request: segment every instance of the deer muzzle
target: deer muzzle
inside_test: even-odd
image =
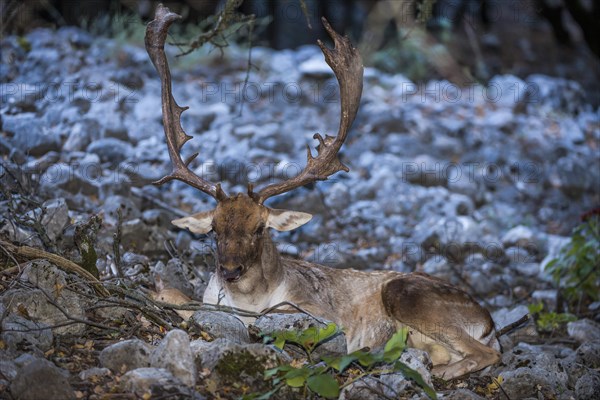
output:
[[[242,264],[237,266],[227,267],[223,266],[220,271],[223,278],[224,279],[228,282],[234,282],[238,280],[242,276],[243,272],[243,268]]]

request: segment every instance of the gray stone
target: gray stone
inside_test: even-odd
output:
[[[547,254],[541,262],[540,265],[540,269],[545,271],[546,268],[549,262],[558,257],[562,248],[570,242],[570,237],[561,236],[555,235],[547,235],[545,242],[546,248],[545,250]]]
[[[434,255],[427,260],[423,265],[423,272],[437,277],[443,279],[447,280],[451,280],[455,274],[446,258],[440,255]]]
[[[176,289],[189,297],[194,297],[194,288],[190,281],[190,277],[191,271],[188,271],[188,266],[178,259],[170,259],[167,263],[167,265],[159,261],[154,268],[154,275],[156,280],[157,275],[164,284],[164,287]]]
[[[15,363],[19,369],[23,368],[27,365],[33,362],[34,362],[40,358],[33,355],[27,353],[23,353],[18,357],[14,360]]]
[[[414,229],[412,239],[426,253],[432,251],[442,252],[444,256],[452,260],[461,261],[470,253],[482,246],[483,235],[480,226],[471,217],[465,216],[443,218],[437,217],[431,217],[424,220],[417,224]]]
[[[425,351],[413,348],[406,348],[404,352],[401,354],[400,361],[420,374],[426,384],[433,386],[431,373],[430,372],[433,366],[429,354]]]
[[[48,325],[42,322],[35,322],[15,314],[10,314],[2,320],[2,332],[0,336],[9,349],[14,350],[26,348],[33,346],[42,351],[47,351],[53,346],[53,336],[52,331]]]
[[[3,115],[2,122],[2,130],[14,134],[11,141],[13,146],[32,156],[37,157],[41,156],[51,151],[60,151],[60,142],[59,137],[55,131],[47,129],[36,115],[32,113],[23,113],[13,116],[7,115]]]
[[[539,337],[536,327],[535,322],[530,315],[529,321],[515,328],[506,335],[503,336],[504,340],[502,344],[507,346],[506,351],[513,347],[516,343],[533,339]],[[524,316],[530,314],[526,305],[520,305],[513,308],[504,308],[497,310],[492,313],[492,317],[495,323],[497,331],[517,321]]]
[[[500,75],[492,78],[489,83],[487,90],[489,99],[494,99],[495,105],[506,107],[513,110],[517,105],[525,100],[527,84],[521,79],[513,75]]]
[[[73,194],[82,193],[86,195],[98,195],[99,190],[95,179],[85,174],[73,165],[61,162],[50,166],[43,174],[40,179],[41,188],[47,193],[55,193],[57,188],[62,189]]]
[[[263,391],[270,389],[270,384],[264,380],[264,372],[268,369],[275,368],[283,362],[290,362],[289,357],[270,346],[259,344],[238,344],[225,339],[218,339],[211,343],[210,347],[201,352],[196,354],[196,362],[199,371],[205,368],[211,371],[211,379],[214,379],[218,386],[245,384],[257,391]]]
[[[463,194],[453,193],[449,193],[447,199],[443,202],[442,209],[445,215],[450,217],[459,216],[467,216],[472,215],[475,208],[472,200],[467,196]]]
[[[505,247],[516,246],[525,246],[532,241],[534,236],[533,232],[530,228],[520,225],[513,228],[506,232],[502,238],[502,242]]]
[[[591,370],[582,376],[577,382],[575,388],[576,398],[579,400],[593,400],[597,399],[600,392],[600,372]]]
[[[15,399],[24,400],[55,399],[75,399],[75,394],[68,380],[69,376],[68,372],[55,366],[54,364],[44,359],[36,359],[23,367],[18,373],[15,379],[11,382],[10,389],[11,394]]]
[[[252,130],[253,134],[249,141],[251,149],[261,149],[278,153],[288,153],[292,151],[294,142],[290,138],[286,138],[285,135],[281,135],[282,129],[281,125],[277,123],[268,123],[263,125],[254,127],[255,126],[249,126],[245,132]],[[252,173],[256,173],[253,169],[247,166],[241,170],[247,170],[244,174]]]
[[[128,158],[132,152],[132,148],[129,143],[115,138],[102,138],[104,139],[95,140],[88,146],[86,151],[92,153],[97,154],[102,162],[108,162],[114,165],[116,165]]]
[[[402,179],[406,182],[427,187],[434,186],[447,186],[448,177],[445,170],[446,164],[426,154],[415,157],[413,161],[405,164],[402,169]]]
[[[137,187],[142,187],[150,184],[165,176],[170,172],[165,165],[147,161],[135,162],[124,161],[119,166],[119,171],[123,173],[119,175],[124,175],[128,177],[132,186]]]
[[[509,398],[521,399],[528,398],[534,398],[541,394],[542,398],[554,398],[564,387],[561,382],[556,382],[553,374],[549,374],[543,367],[527,368],[520,368],[503,372],[499,375],[507,382],[510,382],[510,384],[503,385],[504,391]]]
[[[229,313],[218,311],[209,311],[199,310],[194,313],[191,320],[203,331],[207,333],[214,338],[225,338],[236,343],[249,343],[249,336],[247,328],[241,320],[235,316]]]
[[[322,328],[326,327],[329,322],[325,321],[320,322],[305,314],[301,313],[285,314],[270,313],[260,317],[255,321],[254,326],[259,329],[262,334],[268,335],[272,335],[277,332],[286,331],[303,331],[313,326]],[[341,331],[333,337],[317,346],[312,353],[319,357],[323,355],[335,356],[339,356],[347,354],[347,348],[345,335]],[[294,345],[286,343],[284,350],[301,356],[305,356],[304,351]]]
[[[99,123],[94,119],[85,119],[76,122],[69,129],[69,135],[62,147],[63,151],[69,152],[74,151],[84,151],[89,146],[91,142],[100,139],[101,133],[101,128]]]
[[[333,76],[333,72],[331,68],[325,61],[323,55],[317,55],[301,63],[298,67],[299,72],[303,76],[313,78],[325,78]]]
[[[575,113],[579,111],[585,103],[585,93],[579,83],[571,80],[547,76],[539,74],[535,74],[527,77],[526,81],[529,88],[525,99],[527,103],[546,112],[561,111],[569,113]]]
[[[99,189],[99,199],[103,201],[111,196],[120,196],[127,197],[131,196],[131,191],[132,183],[129,177],[125,174],[117,172],[106,176],[98,177],[95,181],[97,186]]]
[[[200,359],[203,352],[212,347],[212,342],[208,342],[204,340],[201,339],[197,339],[190,342],[190,348],[192,353],[194,357],[194,359]]]
[[[360,400],[374,400],[382,398],[381,394],[386,398],[402,398],[409,394],[416,392],[422,394],[417,398],[427,398],[415,382],[407,378],[400,371],[388,374],[384,374],[377,377],[371,375],[364,378],[349,385],[342,390],[339,397],[340,400],[349,400],[353,399]],[[432,387],[430,371],[431,367],[431,362],[428,356],[425,352],[414,349],[407,349],[401,356],[400,361],[420,374],[423,378],[426,384]]]
[[[592,320],[586,318],[577,321],[569,322],[567,325],[567,330],[569,335],[580,343],[590,342],[595,341],[600,341],[600,324]]]
[[[168,370],[161,368],[139,368],[128,372],[121,377],[120,385],[121,389],[126,392],[133,393],[139,398],[149,395],[153,398],[196,398],[192,390],[172,375]]]
[[[511,110],[501,109],[491,110],[486,114],[486,120],[485,122],[486,126],[492,127],[506,132],[510,132],[514,127],[514,115]]]
[[[135,100],[130,96],[135,95],[135,90],[140,89],[144,86],[144,82],[141,77],[138,69],[134,68],[121,68],[113,71],[110,77],[112,81],[125,86],[131,89],[135,89],[131,94],[129,90],[124,91],[128,94],[128,100],[130,101]]]
[[[120,209],[122,221],[126,221],[139,218],[141,214],[137,205],[130,198],[118,195],[116,195],[107,197],[102,205],[102,210],[104,214],[104,218],[103,219],[105,224],[115,226],[118,221],[118,213]]]
[[[551,289],[547,290],[536,290],[531,294],[531,298],[533,303],[537,303],[542,302],[545,310],[556,310],[558,295],[558,291],[555,289]]]
[[[346,208],[351,198],[350,196],[350,192],[346,184],[342,182],[336,182],[329,188],[326,194],[325,200],[325,204],[330,208],[336,210],[342,210]]]
[[[45,232],[50,240],[54,241],[61,235],[66,225],[70,222],[69,211],[64,198],[58,198],[50,200],[43,203],[40,212],[41,216],[40,223],[45,227]]]
[[[1,375],[5,378],[11,381],[17,376],[18,370],[16,363],[11,360],[0,360],[0,375]]]
[[[152,240],[153,238],[152,232],[157,231],[143,222],[142,218],[133,218],[135,219],[125,220],[121,226],[121,243],[124,248],[139,252],[144,252],[155,251],[159,248],[159,244]]]
[[[577,362],[589,368],[600,368],[600,341],[591,342],[583,343],[576,351],[576,362]]]
[[[558,175],[558,181],[557,183],[563,193],[571,198],[579,198],[584,192],[593,188],[595,183],[594,176],[595,168],[591,167],[590,162],[584,158],[576,155],[569,155],[559,159],[555,164],[556,172]]]
[[[458,390],[453,390],[444,394],[443,400],[484,400],[484,398],[480,396],[468,389],[456,389]]]
[[[504,381],[510,383],[503,386],[509,398],[518,398],[537,397],[539,389],[544,398],[550,398],[555,397],[568,386],[569,377],[561,360],[554,354],[552,349],[541,346],[535,346],[521,343],[513,349],[502,354],[502,365],[495,365],[490,372],[493,376],[498,373]]]
[[[91,379],[96,379],[111,375],[111,373],[110,369],[106,368],[93,367],[88,369],[84,370],[79,373],[79,378],[83,381],[87,381]]]
[[[181,330],[173,330],[167,333],[161,342],[152,352],[150,356],[150,363],[153,368],[164,368],[169,371],[184,384],[193,388],[196,380],[196,373],[194,361],[190,346],[190,341],[187,333]]]
[[[50,151],[39,158],[29,161],[22,167],[24,172],[40,175],[45,172],[48,168],[60,160],[60,153],[54,151]]]
[[[74,291],[74,286],[80,291],[91,293],[91,289],[77,277],[66,273],[45,260],[35,260],[26,265],[20,278],[38,288],[34,289],[12,289],[5,292],[0,300],[15,313],[19,307],[24,307],[27,311],[29,318],[34,321],[43,323],[53,327],[52,331],[56,335],[70,334],[81,335],[87,327],[80,322],[63,326],[57,326],[69,320],[64,313],[52,303],[56,303],[66,311],[70,317],[84,319],[88,300]]]
[[[109,369],[115,373],[121,373],[139,368],[150,367],[150,355],[152,350],[150,346],[138,339],[129,339],[109,346],[102,350],[99,357],[100,365]]]

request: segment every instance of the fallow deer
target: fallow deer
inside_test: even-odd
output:
[[[269,229],[287,231],[300,227],[311,219],[311,214],[270,208],[264,205],[267,199],[313,182],[326,179],[337,172],[350,170],[338,159],[338,153],[356,116],[362,92],[363,68],[361,56],[346,37],[339,36],[323,18],[323,25],[335,44],[333,50],[318,42],[328,64],[333,70],[340,86],[341,112],[339,131],[336,137],[314,135],[318,142],[316,157],[308,147],[307,165],[296,177],[267,185],[256,193],[250,184],[247,192],[228,196],[218,183],[212,183],[191,171],[188,166],[197,154],[184,161],[180,154],[182,146],[190,139],[181,126],[180,115],[188,108],[180,107],[173,98],[170,71],[164,49],[168,28],[180,16],[159,5],[154,20],[147,25],[145,41],[146,49],[160,77],[161,83],[162,115],[168,150],[173,166],[172,172],[155,183],[161,184],[178,179],[216,199],[216,208],[172,221],[177,226],[198,234],[214,232],[217,246],[216,272],[211,278],[203,300],[206,304],[218,304],[259,312],[283,302],[292,303],[312,314],[334,322],[345,330],[349,352],[362,348],[379,349],[397,329],[405,326],[409,328],[408,345],[428,351],[435,375],[450,379],[485,368],[499,360],[499,347],[493,322],[488,311],[466,293],[441,280],[422,273],[407,274],[393,271],[367,272],[348,269],[336,269],[282,256],[270,236]]]

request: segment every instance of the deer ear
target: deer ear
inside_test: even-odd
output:
[[[269,213],[267,221],[267,226],[279,231],[289,231],[297,228],[303,225],[309,221],[312,217],[312,215],[307,213],[301,212],[284,210],[276,209],[269,209]]]
[[[194,233],[202,234],[206,234],[212,230],[212,226],[213,216],[214,211],[212,210],[210,211],[202,212],[195,214],[182,218],[171,221],[174,225],[180,228],[184,228]]]

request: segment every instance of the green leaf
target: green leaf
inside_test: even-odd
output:
[[[314,326],[308,328],[303,331],[299,336],[298,340],[300,345],[310,352],[319,344],[324,341],[328,339],[334,335],[338,332],[337,326],[333,323],[329,323],[326,327],[322,328]]]
[[[377,362],[382,361],[382,356],[380,355],[370,353],[358,350],[350,354],[355,357],[359,364],[365,367],[369,367]]]
[[[332,337],[336,334],[338,333],[338,329],[335,323],[329,323],[326,327],[318,329],[317,340],[318,344]]]
[[[307,380],[307,384],[310,389],[314,392],[323,397],[328,398],[337,398],[339,395],[339,391],[340,391],[338,382],[329,374],[323,374],[321,375],[316,375],[310,376]]]
[[[357,360],[357,356],[351,354],[340,357],[330,357],[324,356],[320,358],[326,363],[326,365],[334,369],[339,372],[343,372],[351,363]]]
[[[278,386],[273,389],[265,393],[261,394],[255,393],[243,395],[242,400],[269,400],[272,396],[274,394],[282,387]]]
[[[273,341],[273,345],[281,350],[284,348],[286,340],[282,336],[278,336],[277,338],[276,336],[274,343]]]
[[[437,393],[426,383],[421,375],[415,370],[411,368],[405,364],[399,361],[394,364],[394,369],[401,372],[406,378],[414,380],[423,390],[431,399],[436,400],[437,398]]]
[[[355,356],[351,355],[346,355],[341,358],[338,369],[339,372],[343,372],[352,362],[356,361],[357,358]]]
[[[272,377],[276,375],[280,372],[286,372],[294,369],[295,368],[289,365],[282,365],[275,368],[265,370],[264,374],[264,378],[266,379]]]
[[[541,302],[537,302],[539,303],[530,304],[527,306],[530,314],[532,314],[532,315],[540,313],[544,308],[544,304]]]
[[[306,349],[310,351],[315,347],[318,342],[318,334],[317,327],[312,326],[303,331],[300,335],[298,339],[299,344]]]
[[[293,387],[300,387],[304,386],[307,377],[311,374],[311,370],[307,368],[300,368],[294,369],[286,373],[284,377],[288,386]]]
[[[400,357],[406,346],[407,339],[408,335],[408,328],[404,327],[396,333],[389,339],[384,348],[384,361],[390,363],[396,361]]]

